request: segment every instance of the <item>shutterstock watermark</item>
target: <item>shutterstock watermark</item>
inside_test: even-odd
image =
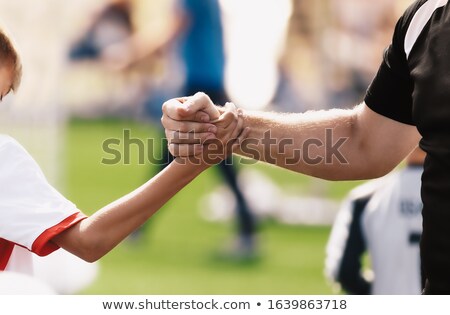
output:
[[[249,138],[245,139],[239,145],[241,153],[247,158],[238,160],[241,164],[253,164],[260,160],[273,164],[295,165],[301,163],[312,165],[340,163],[341,164],[350,164],[341,151],[348,138],[342,137],[334,138],[332,129],[325,129],[322,137],[306,139],[301,143],[294,138],[286,138],[278,139],[272,136],[271,130],[266,131],[261,139]],[[131,137],[131,130],[125,129],[121,138],[108,138],[102,144],[103,156],[101,162],[106,165],[129,164],[166,164],[170,161],[164,152],[167,139],[141,138]],[[174,156],[187,156],[185,160],[193,165],[202,163],[213,164],[219,163],[225,156],[224,152],[229,152],[235,141],[231,140],[224,143],[218,139],[211,139],[205,142],[191,133],[188,139],[179,138],[179,133],[175,133],[171,143],[176,143],[171,148]],[[198,146],[203,144],[204,148],[202,154],[197,154],[194,145]],[[236,160],[227,159],[227,163],[232,163]]]
[[[107,165],[113,165],[122,164],[126,165],[135,164],[142,165],[150,163],[153,164],[165,164],[169,162],[167,156],[165,158],[163,153],[165,144],[164,139],[160,139],[148,138],[144,139],[131,136],[131,130],[127,129],[124,129],[121,138],[109,138],[103,141],[102,146],[102,150],[104,154],[100,163]]]

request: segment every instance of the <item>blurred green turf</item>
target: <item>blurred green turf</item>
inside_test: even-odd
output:
[[[261,222],[259,232],[260,253],[258,259],[247,261],[226,260],[217,255],[234,234],[233,223],[213,223],[205,221],[200,215],[198,200],[220,182],[214,169],[209,169],[176,196],[149,221],[144,232],[144,236],[139,242],[125,241],[101,260],[99,278],[81,294],[308,294],[331,294],[332,290],[323,276],[324,250],[330,227],[285,226],[275,222]],[[134,189],[156,173],[157,169],[153,164],[138,165],[137,145],[132,152],[130,165],[104,165],[101,158],[111,158],[102,149],[102,143],[109,138],[123,138],[123,130],[129,129],[133,138],[158,138],[157,129],[148,124],[116,119],[78,120],[70,121],[66,131],[65,168],[66,196],[77,204],[80,209],[89,214]],[[296,187],[304,193],[321,193],[333,198],[340,198],[359,182],[333,183],[321,181],[259,163],[255,165],[242,167],[253,167],[263,170],[278,184],[290,188]]]

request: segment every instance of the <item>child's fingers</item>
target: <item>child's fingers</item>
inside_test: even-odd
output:
[[[211,123],[217,123],[223,121],[226,113],[230,112],[236,115],[238,114],[238,110],[236,106],[232,103],[231,102],[227,102],[223,107],[218,107],[218,109],[220,113],[220,115],[216,120],[212,120]]]
[[[236,139],[241,133],[243,128],[244,122],[242,117],[240,116],[238,116],[238,119],[237,124],[233,131],[232,131],[230,139]]]
[[[237,140],[239,144],[242,144],[245,139],[247,139],[250,133],[251,129],[250,127],[245,127],[244,129],[238,137]]]
[[[224,129],[227,129],[233,122],[237,122],[237,118],[238,118],[237,112],[229,111],[225,111],[221,116],[215,123],[217,127]]]

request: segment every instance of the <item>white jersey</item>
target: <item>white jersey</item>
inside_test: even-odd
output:
[[[329,278],[340,283],[349,293],[362,294],[421,294],[420,252],[419,245],[422,228],[422,204],[420,194],[422,167],[409,166],[384,178],[370,182],[355,189],[343,205],[333,227],[327,249],[326,273]],[[372,284],[368,282],[361,276],[361,257],[366,250],[369,254],[374,277]]]
[[[32,274],[32,252],[44,257],[59,248],[52,242],[51,238],[87,217],[78,211],[75,205],[66,199],[49,184],[37,164],[21,145],[8,136],[0,135],[0,270],[6,270]]]

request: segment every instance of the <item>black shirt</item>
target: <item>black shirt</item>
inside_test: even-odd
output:
[[[383,61],[375,78],[368,90],[365,99],[366,104],[377,113],[400,122],[417,126],[422,138],[420,146],[427,154],[422,178],[423,222],[423,233],[421,243],[422,265],[427,282],[427,293],[450,294],[450,5],[447,4],[448,0],[421,0],[413,3],[399,20],[396,26],[392,43],[385,51]]]

